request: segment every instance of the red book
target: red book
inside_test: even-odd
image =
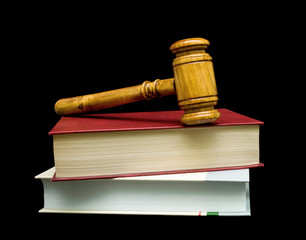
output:
[[[221,116],[216,122],[203,125],[191,126],[184,126],[180,122],[183,111],[136,112],[132,113],[86,114],[72,117],[62,117],[49,134],[54,137],[54,151],[56,174],[53,180],[67,180],[120,177],[151,175],[234,169],[263,166],[259,161],[259,126],[264,123],[226,109],[219,109]]]

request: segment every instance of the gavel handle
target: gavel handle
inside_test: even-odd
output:
[[[65,115],[78,114],[87,112],[96,111],[117,106],[142,100],[148,100],[152,99],[156,97],[160,97],[175,94],[176,92],[174,84],[174,77],[169,79],[160,80],[158,79],[153,82],[145,81],[143,84],[135,86],[93,94],[62,99],[56,102],[55,106],[55,110],[57,114],[61,115]]]

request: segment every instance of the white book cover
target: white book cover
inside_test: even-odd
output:
[[[192,173],[149,176],[121,178],[72,181],[52,182],[51,179],[56,171],[54,167],[34,177],[42,180],[44,187],[44,208],[39,212],[56,213],[116,214],[175,215],[185,215],[204,216],[208,215],[231,216],[243,216],[250,215],[249,182],[249,169]]]

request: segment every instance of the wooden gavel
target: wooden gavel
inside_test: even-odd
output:
[[[177,54],[173,62],[174,78],[160,80],[158,79],[153,82],[146,81],[140,85],[99,93],[62,99],[55,104],[55,110],[57,114],[62,115],[78,114],[92,111],[96,111],[117,106],[142,100],[148,100],[158,97],[170,95],[177,93],[178,105],[185,112],[181,118],[181,122],[186,125],[196,125],[215,121],[220,117],[220,113],[214,107],[218,101],[214,70],[211,56],[206,51],[210,43],[208,40],[201,38],[190,38],[175,42],[170,48],[173,54]]]

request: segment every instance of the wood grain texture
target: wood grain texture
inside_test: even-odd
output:
[[[175,94],[174,80],[175,79],[172,78],[168,79],[160,80],[158,79],[153,82],[146,81],[140,85],[114,90],[93,94],[69,98],[65,98],[58,101],[55,105],[55,110],[57,114],[61,115],[65,115],[78,114],[105,109],[117,106],[134,102],[142,100],[149,100],[158,97]]]
[[[175,79],[178,102],[178,104],[185,113],[182,117],[181,122],[187,125],[193,125],[216,121],[220,117],[220,113],[216,110],[214,108],[218,100],[217,93],[217,89],[211,55],[205,52],[209,44],[208,40],[201,38],[192,38],[179,41],[173,44],[170,49],[176,56],[173,62],[173,66]]]
[[[158,97],[170,95],[177,93],[178,105],[185,113],[181,119],[182,124],[193,125],[216,121],[220,117],[220,113],[213,108],[218,102],[217,89],[211,55],[205,52],[209,45],[209,41],[202,38],[191,38],[178,41],[169,48],[176,57],[173,61],[174,78],[162,80],[157,79],[153,82],[146,81],[140,85],[99,93],[63,99],[59,100],[55,105],[55,111],[60,115],[64,115],[77,114],[100,110],[117,106],[142,100],[149,100]]]

